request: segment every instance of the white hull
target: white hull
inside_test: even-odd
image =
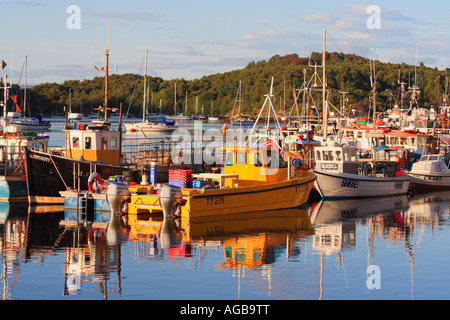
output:
[[[51,128],[51,124],[23,124],[17,123],[19,124],[12,123],[14,124],[7,124],[6,131],[10,133],[23,132],[29,131],[38,132],[47,131]]]
[[[408,191],[410,183],[410,179],[408,176],[394,177],[378,177],[344,173],[327,173],[316,171],[313,172],[317,175],[316,186],[317,190],[323,198],[353,198],[389,196],[402,194],[406,194]]]
[[[126,131],[129,132],[135,132],[156,133],[170,133],[177,129],[177,127],[175,126],[170,126],[162,124],[161,125],[157,124],[143,123],[128,123],[130,124],[125,124]]]
[[[171,116],[167,117],[167,119],[179,121],[188,120],[193,120],[193,117],[188,116],[184,116],[181,115],[177,116]]]

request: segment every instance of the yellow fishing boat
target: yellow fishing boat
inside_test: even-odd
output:
[[[131,200],[128,207],[128,213],[134,214],[157,213],[164,211],[164,206],[169,211],[178,216],[197,217],[280,209],[291,208],[299,206],[307,201],[316,177],[313,173],[306,171],[294,171],[278,154],[267,148],[233,147],[225,149],[225,160],[223,173],[203,174],[192,174],[193,179],[207,181],[209,187],[200,189],[190,188],[179,188],[164,184],[159,192],[149,190],[148,186],[139,186],[131,190]]]

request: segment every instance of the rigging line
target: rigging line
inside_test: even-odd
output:
[[[343,51],[336,42],[333,38],[328,32],[327,30],[326,32],[331,40],[337,48],[339,51],[343,53]],[[356,72],[356,73],[360,79],[364,84],[367,88],[367,89],[371,89],[370,88],[366,82],[366,80],[362,79],[359,73],[360,72]]]
[[[130,101],[124,121],[125,120],[127,120],[127,119],[131,105],[132,104],[134,95],[137,85],[140,75],[142,68],[144,63],[145,57],[144,57],[141,64],[139,71],[139,73],[137,74],[135,83],[132,94]]]

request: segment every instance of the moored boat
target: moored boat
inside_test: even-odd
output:
[[[80,192],[92,191],[89,187],[89,179],[95,172],[98,183],[102,183],[103,179],[108,180],[110,176],[122,175],[126,168],[121,165],[121,144],[122,137],[120,116],[118,130],[112,130],[111,124],[108,120],[108,111],[113,109],[108,106],[108,97],[109,47],[106,51],[106,66],[97,70],[105,71],[105,101],[103,107],[99,108],[104,114],[104,120],[97,120],[87,124],[81,124],[81,114],[67,114],[65,128],[65,148],[62,155],[56,155],[49,152],[40,152],[28,149],[24,156],[28,193],[28,199],[30,204],[64,203],[64,199],[60,193],[71,189],[77,198]]]
[[[418,192],[424,192],[443,191],[450,190],[450,170],[438,153],[437,154],[423,155],[420,160],[412,165],[412,169],[408,173],[414,186],[414,190]]]
[[[223,173],[202,174],[192,175],[193,179],[200,182],[201,188],[180,188],[176,186],[170,186],[178,196],[173,201],[175,215],[192,218],[241,213],[256,211],[272,210],[298,207],[307,201],[316,176],[307,171],[295,172],[289,169],[288,165],[277,153],[265,148],[260,149],[245,147],[237,147],[235,148],[226,148],[225,166]],[[163,205],[161,201],[161,190],[159,194],[152,192],[146,194],[142,192],[132,195],[130,206],[131,213],[160,212]],[[276,161],[280,165],[273,165]]]
[[[24,168],[24,149],[27,148],[35,150],[46,151],[48,147],[49,137],[48,135],[32,132],[21,132],[19,128],[13,133],[8,130],[6,113],[9,90],[12,87],[7,85],[7,78],[4,70],[6,63],[1,60],[3,86],[4,88],[2,106],[3,104],[3,115],[2,124],[3,130],[0,131],[0,201],[10,202],[17,201],[27,201],[27,187]]]
[[[144,84],[143,107],[143,115],[142,122],[126,123],[124,125],[127,132],[158,133],[170,133],[177,129],[178,126],[175,125],[175,122],[168,122],[166,117],[147,117],[147,96],[146,98],[147,90],[147,62],[148,50],[146,50],[145,57],[145,67]]]
[[[315,148],[315,158],[316,166],[313,172],[317,175],[316,188],[320,194],[324,199],[331,198],[350,198],[377,197],[404,194],[408,192],[410,184],[410,179],[400,167],[404,162],[391,161],[391,160],[386,150],[382,150],[371,162],[362,162],[358,166],[357,150],[356,145],[349,143],[345,145],[339,144],[334,141],[327,141],[323,146]],[[396,153],[394,158],[398,159]]]

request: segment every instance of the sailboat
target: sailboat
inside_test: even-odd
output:
[[[30,204],[41,204],[64,203],[64,198],[60,196],[62,191],[71,190],[77,194],[88,191],[92,194],[96,193],[93,185],[102,185],[110,176],[123,175],[127,168],[121,165],[121,144],[122,137],[120,116],[118,130],[112,130],[111,124],[108,120],[108,111],[113,109],[108,106],[108,72],[114,70],[109,70],[109,25],[108,28],[108,37],[106,53],[106,67],[95,68],[99,71],[105,72],[105,99],[103,107],[98,108],[104,113],[104,120],[94,120],[89,124],[80,124],[80,117],[73,117],[73,121],[69,121],[73,114],[66,115],[65,134],[65,149],[62,156],[46,152],[41,152],[25,148],[25,167],[28,191],[28,199]]]
[[[124,124],[127,132],[132,132],[155,133],[159,134],[164,133],[171,133],[179,127],[173,122],[169,122],[166,117],[147,117],[147,101],[146,97],[147,91],[147,66],[148,50],[146,50],[145,55],[145,65],[144,86],[143,109],[143,113],[142,122],[128,123]]]
[[[192,120],[193,118],[188,115],[187,114],[187,104],[186,107],[186,114],[180,113],[181,114],[177,114],[177,107],[176,109],[177,101],[177,86],[175,82],[174,89],[174,115],[169,117],[169,119],[178,121],[183,120]]]
[[[23,117],[15,99],[15,112],[8,112],[6,116],[8,121],[5,128],[6,132],[12,133],[21,132],[41,132],[49,130],[52,124],[48,121],[44,121],[40,115],[34,116],[25,116],[27,109],[27,56],[25,56],[25,76],[24,95],[23,112],[24,116]]]
[[[46,151],[48,146],[49,136],[45,134],[32,132],[11,133],[1,129],[0,134],[0,201],[14,202],[15,201],[26,201],[27,197],[27,189],[26,180],[24,176],[23,158],[24,152],[24,148],[28,148],[36,150]],[[0,66],[2,70],[3,92],[3,99],[0,103],[3,107],[3,115],[2,124],[3,128],[7,128],[6,120],[8,95],[13,84],[7,85],[7,76],[4,71],[6,64],[2,59]]]
[[[219,117],[213,115],[213,103],[211,100],[211,115],[208,117],[208,121],[213,122],[218,121],[219,119]]]
[[[239,127],[243,126],[246,127],[253,126],[254,122],[253,121],[250,117],[242,115],[241,112],[241,100],[242,102],[241,96],[242,82],[240,81],[232,112],[234,115],[234,111],[236,107],[236,102],[238,105],[238,114],[231,117],[230,121],[233,126]]]

